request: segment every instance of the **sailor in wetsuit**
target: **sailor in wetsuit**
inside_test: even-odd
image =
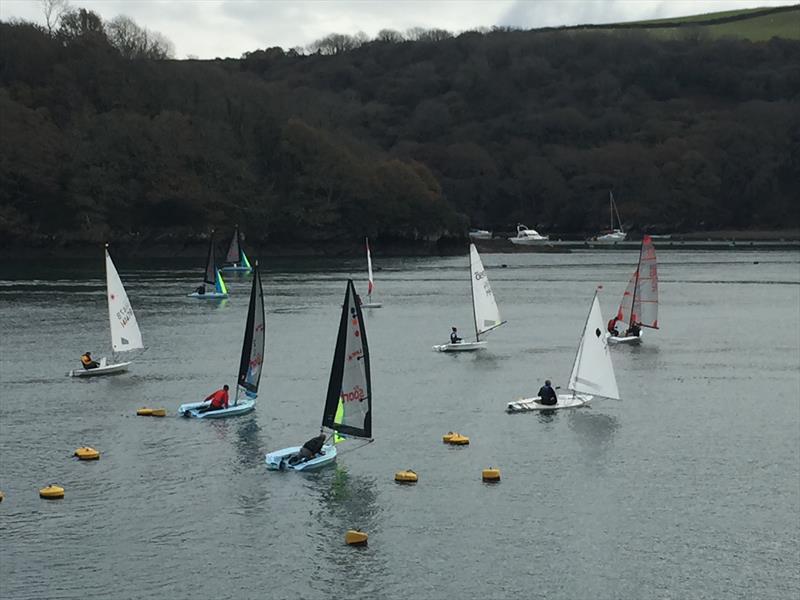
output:
[[[462,338],[459,337],[457,332],[457,328],[453,325],[452,330],[450,336],[450,341],[452,344],[456,344],[462,341]]]
[[[91,358],[91,353],[87,351],[81,357],[81,362],[84,369],[87,370],[94,369],[99,367],[99,363],[98,363]]]
[[[294,465],[311,460],[319,454],[323,454],[322,449],[326,439],[325,433],[320,433],[319,435],[309,440],[303,445],[298,453],[290,458],[289,464]]]
[[[549,406],[557,404],[557,396],[555,390],[551,387],[551,382],[548,378],[540,389],[538,393],[540,399],[538,403]]]
[[[229,387],[226,383],[222,389],[216,391],[209,395],[203,402],[210,400],[210,404],[206,406],[198,408],[197,413],[203,413],[228,408],[229,404]]]

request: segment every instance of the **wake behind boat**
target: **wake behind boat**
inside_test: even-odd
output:
[[[72,377],[89,377],[119,373],[127,370],[133,361],[115,362],[117,354],[144,349],[141,333],[134,313],[121,280],[109,253],[106,244],[105,258],[107,285],[107,297],[112,348],[112,360],[111,364],[104,356],[94,368],[74,369],[67,374]]]
[[[525,398],[507,404],[506,412],[511,413],[584,407],[597,396],[619,399],[619,393],[606,337],[603,331],[603,319],[596,291],[595,293],[573,364],[568,386],[572,394],[558,397],[556,404],[543,404],[541,397]]]
[[[210,241],[203,282],[195,291],[187,295],[189,297],[204,300],[216,300],[228,298],[228,290],[220,272],[217,268],[215,258],[214,238],[212,233]],[[206,290],[206,284],[214,285],[214,290],[210,291]]]
[[[248,273],[252,272],[252,267],[243,248],[239,226],[236,224],[234,233],[229,246],[225,261],[229,263],[221,268],[222,272],[244,273]]]
[[[639,262],[625,290],[616,316],[609,321],[607,329],[610,342],[614,344],[635,343],[641,343],[642,328],[658,329],[658,283],[657,262],[655,249],[650,236],[644,235],[640,249]]]
[[[459,352],[480,350],[486,347],[487,343],[479,338],[507,322],[501,320],[495,299],[479,254],[474,244],[470,244],[470,260],[471,288],[473,311],[475,326],[475,341],[459,341],[433,346],[433,350],[441,352]]]
[[[265,455],[267,469],[275,470],[308,471],[318,469],[335,462],[337,455],[336,444],[348,438],[361,438],[372,442],[371,419],[371,383],[369,353],[363,317],[352,280],[348,280],[324,408],[320,435],[301,446],[287,447]],[[331,432],[329,440],[325,440],[325,428]]]
[[[266,331],[263,292],[257,263],[254,274],[247,317],[234,403],[224,408],[210,410],[210,401],[187,403],[179,406],[179,413],[186,417],[220,419],[245,414],[255,409],[256,402],[263,365]],[[240,390],[244,396],[240,398]]]

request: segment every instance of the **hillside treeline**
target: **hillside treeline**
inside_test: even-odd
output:
[[[384,236],[404,239],[464,234],[468,225],[510,229],[517,220],[551,233],[592,234],[608,223],[607,193],[612,189],[625,225],[631,229],[677,231],[718,228],[768,228],[800,225],[800,43],[776,38],[763,44],[731,39],[712,41],[691,33],[681,40],[661,41],[640,33],[501,31],[421,36],[413,41],[387,35],[342,51],[310,54],[273,48],[248,53],[240,60],[167,60],[121,52],[102,23],[64,37],[27,23],[0,23],[0,233],[6,242],[32,237],[62,240],[91,240],[190,235],[239,222],[252,240],[316,240]]]

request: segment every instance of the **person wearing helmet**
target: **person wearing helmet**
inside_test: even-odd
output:
[[[555,391],[551,385],[551,382],[548,378],[540,389],[538,393],[539,399],[539,403],[544,405],[551,406],[557,404],[557,396]]]
[[[95,369],[95,368],[99,367],[99,363],[93,360],[91,356],[91,353],[87,351],[81,357],[81,361],[82,365],[85,370]]]
[[[453,325],[452,330],[450,336],[450,341],[452,344],[456,344],[461,342],[463,339],[459,337],[457,332],[457,328]]]
[[[203,402],[211,401],[209,405],[199,408],[197,412],[199,413],[203,413],[211,411],[220,410],[229,406],[229,395],[228,393],[229,387],[226,383],[222,389],[216,391],[209,395]]]

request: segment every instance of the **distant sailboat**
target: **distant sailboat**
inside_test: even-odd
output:
[[[623,241],[626,239],[627,235],[623,230],[621,220],[614,200],[613,193],[609,190],[610,216],[610,230],[608,233],[601,235],[596,238],[596,242],[613,243]],[[615,223],[614,218],[615,214],[619,228],[615,228]]]
[[[120,278],[106,246],[105,257],[107,284],[107,297],[113,358],[118,354],[144,349],[141,333],[134,313]],[[91,369],[77,369],[70,371],[69,375],[75,377],[98,376],[126,371],[131,361],[108,364],[107,358],[102,358],[99,363],[99,367]]]
[[[218,419],[245,414],[255,409],[255,404],[258,392],[263,366],[266,335],[266,327],[263,292],[257,264],[255,265],[245,329],[235,396],[233,403],[227,408],[210,411],[201,411],[210,403],[205,401],[184,404],[179,407],[179,413],[185,417],[206,418]]]
[[[624,293],[617,314],[608,324],[609,341],[613,343],[640,343],[642,334],[641,327],[658,329],[658,281],[657,262],[655,250],[651,237],[645,234],[640,249],[639,261]]]
[[[463,341],[433,346],[434,350],[442,352],[472,351],[486,348],[487,343],[479,338],[507,322],[501,320],[495,299],[479,254],[474,244],[470,244],[470,262],[471,290],[476,337],[475,341]]]
[[[246,273],[252,271],[252,267],[244,251],[242,243],[240,231],[238,225],[236,225],[233,237],[232,237],[226,257],[226,263],[233,263],[222,267],[221,271],[226,272],[239,272]]]
[[[286,448],[267,454],[265,458],[268,470],[291,470],[300,471],[317,469],[333,463],[337,456],[336,443],[348,438],[360,438],[372,441],[371,408],[372,398],[369,351],[363,317],[352,280],[348,280],[343,306],[323,414],[322,428],[331,431],[332,442],[324,445],[320,454],[306,461],[299,458],[300,446]]]
[[[381,308],[382,303],[373,301],[372,296],[374,289],[374,285],[371,255],[368,238],[365,238],[366,242],[366,253],[368,273],[368,284],[367,301],[362,303],[362,308]]]
[[[539,397],[522,399],[508,403],[506,411],[510,413],[544,410],[555,410],[585,406],[596,396],[619,399],[619,394],[606,336],[603,329],[604,324],[596,291],[594,296],[579,344],[567,388],[573,394],[559,396],[555,405],[542,404]]]
[[[196,290],[187,296],[198,299],[207,299],[211,300],[228,298],[228,294],[227,287],[220,272],[217,268],[215,258],[215,251],[213,233],[209,243],[208,255],[204,275],[203,284]],[[214,285],[214,291],[209,291],[205,289],[205,284]]]

